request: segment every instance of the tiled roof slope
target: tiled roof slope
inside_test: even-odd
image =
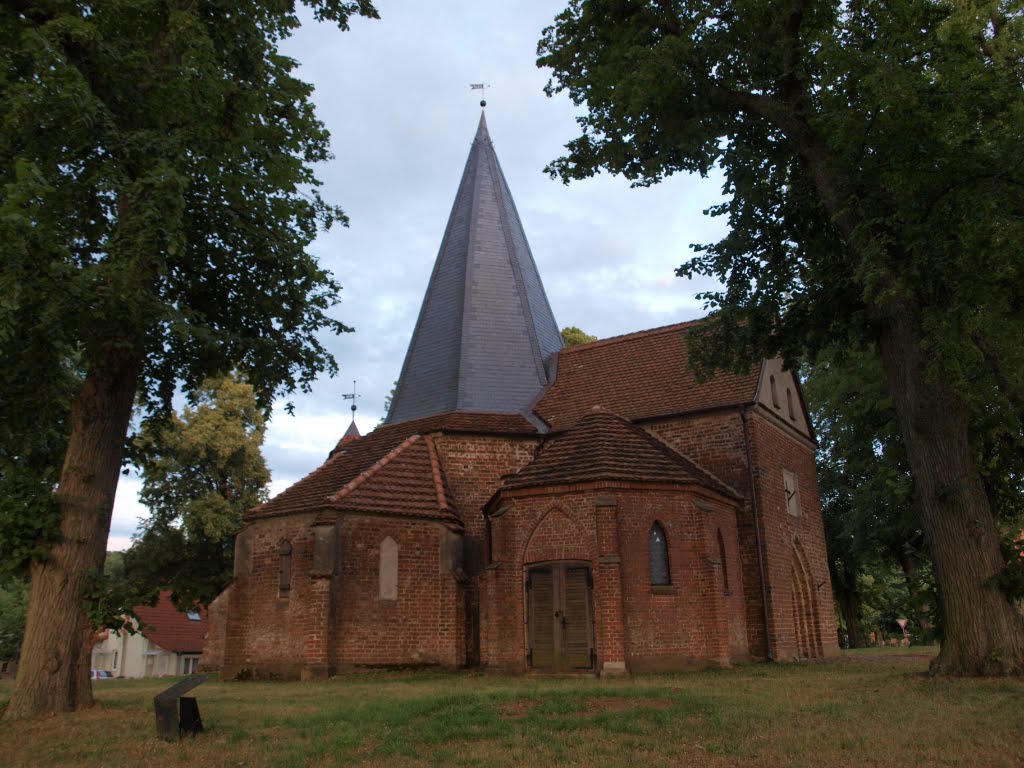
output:
[[[180,653],[200,653],[203,648],[204,637],[206,630],[206,613],[204,609],[197,610],[200,617],[198,621],[190,620],[186,614],[178,611],[170,599],[170,590],[160,591],[158,602],[154,606],[136,605],[134,610],[140,621],[140,627],[144,636],[152,642],[168,651]]]
[[[434,417],[380,427],[356,440],[346,441],[342,438],[326,462],[305,477],[262,505],[251,510],[247,515],[248,519],[319,510],[329,505],[328,498],[336,494],[360,474],[366,471],[412,435],[436,432],[463,432],[481,434],[535,434],[536,428],[520,414],[493,414],[451,413]]]
[[[361,436],[353,417],[353,419],[340,441],[339,445],[344,445],[354,440],[359,439]]]
[[[459,519],[431,437],[415,434],[408,438],[329,498],[329,505],[343,511],[436,519],[462,527]]]
[[[563,344],[515,207],[482,116],[471,148],[389,412],[387,423],[396,423],[453,411],[512,413],[525,412],[548,382],[546,362]]]
[[[752,366],[745,374],[720,372],[708,381],[699,384],[689,364],[687,338],[688,331],[701,322],[697,320],[565,348],[559,353],[556,380],[534,407],[534,411],[551,425],[552,431],[562,431],[579,421],[593,406],[601,406],[632,421],[751,402],[755,399],[761,363]]]
[[[594,410],[566,432],[548,441],[534,461],[506,480],[502,487],[509,490],[529,487],[570,484],[607,480],[701,485],[733,498],[739,498],[738,494],[727,485],[625,419],[603,410]]]

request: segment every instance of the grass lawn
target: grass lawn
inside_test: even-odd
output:
[[[878,649],[848,654],[835,664],[751,665],[730,670],[614,679],[503,678],[481,675],[425,672],[365,673],[321,683],[206,683],[195,690],[207,731],[197,738],[170,745],[156,740],[151,697],[174,681],[100,681],[95,684],[99,705],[90,711],[15,725],[0,724],[0,766],[350,766],[494,766],[564,764],[591,766],[971,766],[1024,766],[1024,681],[931,679],[923,674],[930,656],[916,649]],[[0,704],[10,697],[11,683],[0,684]]]

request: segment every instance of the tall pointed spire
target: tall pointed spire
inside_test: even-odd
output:
[[[550,380],[547,364],[552,353],[562,347],[562,341],[517,212],[488,133],[485,117],[482,113],[389,412],[388,424],[455,411],[498,413],[524,412]]]

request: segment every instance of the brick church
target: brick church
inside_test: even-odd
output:
[[[697,323],[683,323],[565,348],[485,124],[481,116],[386,422],[365,437],[350,429],[318,469],[249,514],[236,542],[234,580],[212,605],[204,665],[231,677],[316,678],[357,666],[476,667],[507,672],[588,672],[605,674],[678,669],[760,659],[791,660],[837,656],[838,648],[815,471],[813,433],[796,379],[774,359],[699,383],[688,365],[687,332]]]

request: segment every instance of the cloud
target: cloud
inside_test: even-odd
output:
[[[347,427],[351,414],[342,396],[357,379],[357,425],[365,434],[384,416],[384,402],[400,370],[479,118],[479,92],[468,89],[471,82],[487,81],[487,121],[496,151],[514,197],[557,321],[606,337],[693,318],[703,311],[692,296],[707,286],[674,277],[674,269],[691,256],[689,243],[713,241],[722,235],[722,222],[704,217],[701,211],[720,200],[721,178],[674,177],[652,188],[631,189],[627,180],[606,175],[564,186],[542,171],[578,133],[577,109],[563,94],[550,99],[541,92],[550,74],[535,67],[537,40],[564,6],[564,0],[528,0],[516,3],[441,2],[421,3],[377,0],[381,21],[355,19],[347,32],[308,20],[284,48],[299,63],[298,76],[314,84],[317,113],[330,131],[335,159],[318,167],[324,197],[344,208],[352,223],[319,236],[310,249],[343,285],[341,301],[332,314],[357,332],[322,339],[339,363],[340,376],[316,380],[312,391],[282,399],[268,428],[265,448],[275,493],[319,466]],[[145,509],[133,501],[138,479],[124,478],[119,489],[110,542],[125,542]],[[288,400],[296,406],[294,418],[281,410]]]

